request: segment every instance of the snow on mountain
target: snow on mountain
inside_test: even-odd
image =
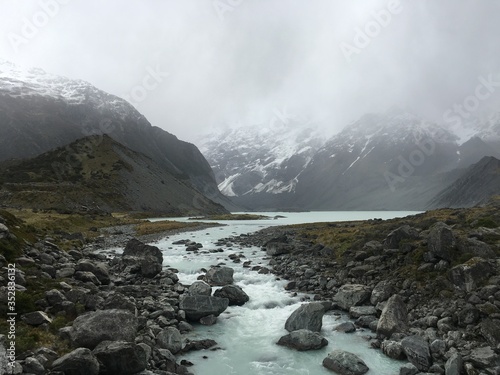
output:
[[[310,162],[316,152],[323,142],[321,133],[318,126],[295,120],[284,124],[273,124],[266,126],[254,126],[240,127],[216,132],[204,137],[199,143],[200,149],[207,159],[214,170],[220,191],[227,196],[238,196],[264,192],[272,194],[288,193],[293,192],[302,171]]]
[[[481,113],[468,119],[449,125],[449,130],[458,136],[458,142],[460,145],[475,137],[479,138],[486,142],[500,142],[500,112],[496,112],[492,113]]]

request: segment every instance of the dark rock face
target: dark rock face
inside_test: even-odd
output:
[[[63,373],[66,375],[98,375],[100,367],[97,359],[88,348],[78,348],[73,351],[61,357],[53,362],[52,367],[52,371],[56,372],[58,371]]]
[[[409,328],[407,308],[401,297],[398,295],[393,295],[387,302],[383,310],[377,325],[377,335],[383,336],[389,338],[395,333],[405,333]]]
[[[431,227],[427,240],[428,244],[428,249],[431,254],[435,257],[441,259],[451,262],[455,258],[457,254],[456,241],[451,228],[442,222],[438,222]]]
[[[341,375],[360,375],[364,374],[370,370],[366,365],[363,360],[356,355],[352,353],[341,350],[333,350],[323,361],[323,366]]]
[[[127,244],[122,255],[121,262],[127,266],[139,266],[139,273],[143,276],[152,278],[162,271],[163,256],[161,252],[157,247],[145,244],[136,239],[131,239]]]
[[[328,345],[328,340],[322,337],[319,333],[310,331],[308,330],[302,329],[300,330],[294,331],[287,335],[281,337],[277,343],[279,345],[288,347],[299,351],[316,350]]]
[[[454,267],[449,272],[449,278],[454,285],[460,289],[469,292],[475,290],[481,282],[487,279],[492,275],[493,269],[489,262],[483,258],[475,257],[465,263]]]
[[[404,338],[401,342],[404,352],[410,362],[414,365],[421,371],[428,371],[432,364],[432,357],[430,353],[429,344],[422,337],[418,336],[409,336]]]
[[[183,297],[180,301],[179,306],[180,309],[184,310],[186,314],[186,318],[192,321],[197,321],[203,317],[210,315],[218,316],[224,311],[225,311],[229,304],[229,300],[226,298],[220,298],[216,297],[199,295],[191,296],[188,295]]]
[[[319,332],[321,329],[323,316],[325,312],[325,308],[323,304],[317,302],[313,302],[302,305],[292,313],[285,323],[285,329],[290,332],[298,330],[303,329],[309,330],[315,332]]]
[[[114,341],[103,341],[93,351],[93,353],[100,363],[100,374],[107,375],[121,374],[126,375],[131,375],[143,371],[147,366],[146,353],[142,347],[132,342]]]
[[[74,322],[70,333],[72,345],[84,347],[91,349],[95,348],[101,341],[120,341],[133,342],[138,328],[137,318],[131,313],[125,310],[112,309],[110,310],[100,310],[77,317]]]
[[[346,284],[339,288],[337,293],[334,297],[334,301],[343,309],[347,311],[353,306],[357,306],[361,305],[370,298],[371,290],[367,287],[363,285],[357,284]]]
[[[233,283],[233,278],[234,270],[229,267],[220,266],[222,267],[213,267],[208,270],[205,276],[206,281],[213,286],[222,286],[229,285]]]
[[[229,306],[236,305],[241,306],[249,301],[249,296],[245,293],[241,287],[234,285],[227,285],[219,289],[213,293],[215,297],[226,298],[229,300]]]

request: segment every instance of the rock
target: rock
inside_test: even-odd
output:
[[[8,227],[2,223],[0,223],[0,239],[8,238],[10,233]]]
[[[26,324],[33,326],[38,326],[43,324],[46,323],[51,324],[52,320],[45,312],[41,311],[34,311],[36,312],[27,313],[22,315],[21,318]]]
[[[457,245],[461,253],[466,254],[470,254],[475,257],[479,257],[487,259],[495,258],[495,253],[489,245],[481,241],[474,238],[466,238],[468,239],[458,241]]]
[[[452,268],[449,272],[449,278],[454,285],[460,289],[469,292],[475,290],[483,281],[488,279],[492,274],[493,268],[487,260],[475,256],[463,264],[458,265]]]
[[[404,225],[389,233],[383,243],[386,248],[393,249],[398,249],[399,245],[402,240],[411,239],[415,239],[419,238],[419,234],[416,229],[408,225]]]
[[[402,299],[399,295],[393,295],[387,302],[383,309],[377,325],[377,335],[389,338],[395,333],[405,333],[409,328],[408,318],[406,306]]]
[[[208,296],[198,295],[192,296],[189,295],[182,297],[179,303],[179,308],[185,311],[186,315],[186,318],[193,321],[197,321],[205,316],[212,315],[218,316],[224,311],[225,311],[229,304],[229,300],[227,298],[223,298]]]
[[[320,332],[322,326],[322,322],[323,316],[325,312],[325,308],[323,304],[318,302],[313,302],[311,303],[303,304],[293,312],[287,320],[285,324],[285,329],[290,332],[298,330],[303,329],[309,330],[315,332]]]
[[[276,256],[290,253],[293,248],[290,244],[278,242],[268,242],[266,245],[266,251],[267,255],[272,256]]]
[[[156,338],[156,345],[163,349],[168,349],[172,354],[176,354],[182,350],[182,345],[183,345],[181,333],[177,328],[173,327],[167,327],[158,334]]]
[[[444,357],[446,350],[446,342],[440,339],[436,339],[431,342],[430,347],[431,354],[435,357],[434,358]]]
[[[186,353],[190,351],[204,350],[209,349],[218,344],[217,343],[217,342],[213,340],[209,339],[205,339],[201,340],[197,340],[189,341],[183,349],[181,352]]]
[[[58,304],[60,304],[64,301],[66,301],[66,298],[63,293],[56,289],[52,289],[46,292],[45,293],[45,297],[47,301],[50,306],[54,306]]]
[[[288,347],[299,351],[316,350],[328,345],[328,341],[319,334],[320,333],[310,331],[305,329],[299,329],[301,330],[294,331],[287,335],[281,337],[277,343],[279,345]]]
[[[361,317],[361,316],[372,315],[376,315],[377,311],[374,306],[354,306],[349,309],[349,315],[351,319],[355,319]]]
[[[333,299],[342,309],[348,311],[353,306],[357,306],[361,305],[370,298],[371,294],[371,290],[367,287],[363,285],[357,284],[346,284],[341,286],[336,294]]]
[[[98,279],[92,272],[84,271],[78,271],[74,273],[74,278],[83,282],[90,282],[96,285],[101,285],[101,283]]]
[[[210,326],[216,324],[217,320],[217,317],[213,315],[210,315],[203,317],[199,320],[200,324],[207,326]]]
[[[458,252],[457,250],[455,238],[451,228],[442,222],[436,222],[430,229],[429,234],[427,240],[427,244],[429,252],[436,258],[445,260],[450,262],[456,258]]]
[[[78,348],[52,362],[52,372],[61,372],[67,375],[99,375],[99,364],[96,358],[88,348]]]
[[[108,296],[105,300],[102,305],[102,309],[105,310],[115,309],[126,310],[130,311],[132,314],[137,315],[137,309],[134,303],[128,298],[124,295],[118,292],[114,292]]]
[[[93,351],[94,356],[97,358],[100,364],[100,370],[99,374],[104,375],[112,375],[116,374],[131,375],[145,370],[147,366],[146,353],[143,347],[137,345],[133,342],[115,341],[103,341]]]
[[[417,367],[410,363],[408,363],[401,366],[400,370],[399,375],[415,375],[419,373],[419,371]]]
[[[229,267],[219,266],[221,267],[213,267],[208,270],[205,276],[205,280],[212,286],[222,286],[229,285],[233,283],[233,278],[234,270]]]
[[[212,289],[210,285],[203,281],[195,281],[188,289],[188,294],[191,295],[201,295],[210,296],[212,292]]]
[[[340,324],[334,327],[334,330],[341,332],[347,333],[351,333],[356,331],[356,327],[352,322],[348,321]]]
[[[83,315],[76,318],[73,323],[72,329],[70,333],[72,345],[79,347],[86,347],[93,350],[101,341],[120,341],[133,342],[137,333],[138,325],[137,318],[130,312],[126,310],[114,309],[108,310],[100,310]]]
[[[45,370],[43,366],[36,358],[32,357],[29,357],[24,360],[23,367],[23,373],[38,375],[42,375],[45,374]]]
[[[500,356],[497,355],[490,346],[478,348],[472,350],[470,356],[470,360],[477,368],[483,369],[491,367],[500,366]]]
[[[388,340],[386,340],[382,342],[381,348],[383,353],[389,357],[395,359],[402,359],[404,356],[404,354],[402,346],[400,342]]]
[[[89,260],[85,259],[78,262],[75,267],[76,271],[84,271],[93,273],[97,278],[101,284],[106,285],[110,284],[110,278],[109,274],[108,267],[105,263],[101,262],[95,263]]]
[[[161,252],[157,247],[145,244],[136,239],[132,239],[127,243],[122,255],[121,260],[122,264],[126,266],[138,266],[140,274],[145,277],[152,278],[162,271],[163,257]]]
[[[488,319],[483,319],[480,325],[480,330],[481,334],[491,346],[496,347],[500,344],[500,321],[497,319],[492,319],[486,318]]]
[[[378,319],[373,315],[363,315],[361,316],[355,320],[355,325],[360,327],[369,328],[374,323],[372,322],[376,321],[378,325]],[[375,328],[374,331],[376,331],[376,325],[373,327]]]
[[[219,289],[214,292],[214,297],[227,298],[230,306],[235,305],[241,306],[249,301],[249,296],[245,293],[241,287],[234,285],[227,285]]]
[[[372,293],[370,299],[370,303],[375,306],[379,303],[385,301],[396,292],[393,286],[387,281],[381,281],[376,285],[372,291]]]
[[[415,336],[409,336],[404,338],[401,342],[404,351],[409,361],[417,367],[421,371],[427,371],[431,367],[432,363],[432,359],[429,348],[429,344],[422,337],[414,335]]]
[[[370,370],[363,361],[356,355],[352,353],[341,350],[333,350],[323,361],[323,366],[341,375],[360,375],[364,374]]]
[[[462,357],[459,352],[454,352],[446,362],[445,367],[445,374],[448,375],[459,375],[462,373],[463,367],[463,362]]]

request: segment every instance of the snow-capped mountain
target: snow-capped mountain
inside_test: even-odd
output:
[[[0,61],[0,161],[13,158],[31,158],[58,147],[64,146],[85,136],[107,134],[115,140],[134,151],[145,154],[174,176],[214,199],[223,202],[228,202],[218,191],[212,171],[207,161],[194,145],[180,140],[173,135],[158,127],[152,126],[147,119],[125,100],[105,92],[82,80],[74,80],[49,74],[40,69],[24,69],[5,61]]]
[[[258,193],[277,194],[294,192],[300,175],[310,162],[319,148],[324,142],[321,137],[321,133],[316,125],[295,120],[284,124],[274,124],[263,126],[241,127],[217,132],[204,137],[200,142],[200,149],[211,165],[222,193],[230,197],[249,195]]]
[[[446,126],[428,121],[416,115],[397,109],[393,109],[382,114],[368,114],[348,125],[339,133],[328,139],[324,137],[320,128],[311,129],[297,124],[279,129],[252,127],[239,128],[213,135],[201,145],[201,149],[214,170],[221,190],[225,194],[231,196],[235,202],[250,208],[261,209],[270,208],[309,209],[423,209],[435,195],[459,176],[461,170],[477,162],[484,156],[500,157],[500,149],[491,144],[498,123],[490,119],[487,123],[475,122],[470,133],[471,138],[464,143],[461,137]]]

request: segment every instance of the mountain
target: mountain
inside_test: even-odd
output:
[[[348,125],[339,133],[327,139],[320,130],[297,126],[271,131],[255,128],[234,129],[224,134],[212,135],[200,148],[215,171],[220,189],[236,203],[254,209],[360,210],[417,210],[425,208],[438,193],[457,179],[466,167],[478,162],[481,158],[488,155],[500,157],[500,147],[496,147],[494,135],[496,123],[491,121],[482,125],[476,122],[473,130],[469,134],[472,138],[465,142],[449,127],[428,121],[416,115],[395,108],[382,114],[368,114]]]
[[[154,160],[160,167],[177,178],[189,184],[211,198],[222,203],[230,204],[229,200],[221,195],[217,188],[213,173],[207,161],[194,145],[177,139],[174,135],[154,126],[127,101],[98,89],[87,82],[48,74],[40,69],[25,70],[5,61],[0,61],[0,161],[15,158],[30,158],[74,141],[85,136],[107,134],[118,142],[134,151],[142,153]]]
[[[500,195],[500,160],[492,156],[482,158],[479,162],[467,168],[461,176],[449,186],[439,193],[430,203],[430,207],[471,207],[488,202],[493,195]]]
[[[60,211],[87,211],[94,212],[143,211],[174,215],[188,215],[227,212],[224,208],[203,196],[188,183],[177,178],[149,157],[131,150],[106,135],[94,135],[82,138],[66,146],[52,150],[30,159],[16,160],[0,163],[0,205],[41,209],[54,209]]]

